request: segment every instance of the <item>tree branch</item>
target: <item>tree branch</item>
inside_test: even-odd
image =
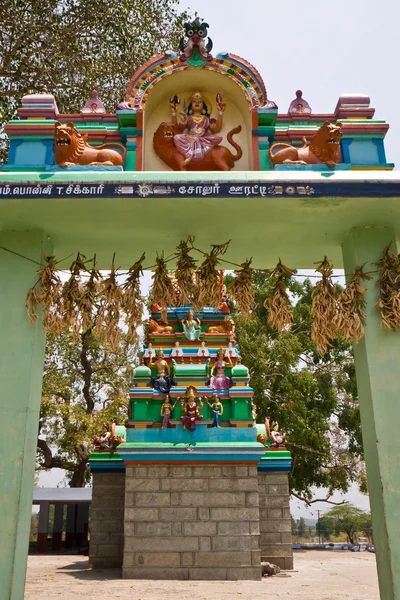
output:
[[[314,503],[319,502],[323,502],[334,505],[338,506],[341,505],[348,503],[346,502],[348,501],[344,500],[340,502],[336,502],[329,500],[330,495],[329,495],[325,498],[319,498],[311,500],[307,499],[296,493],[292,491],[291,495],[303,502],[308,506],[310,506]]]

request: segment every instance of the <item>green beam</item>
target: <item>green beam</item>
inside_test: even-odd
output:
[[[1,588],[0,597],[6,600],[23,600],[31,515],[34,472],[45,345],[45,335],[39,322],[34,326],[29,323],[24,305],[26,292],[32,285],[38,265],[0,249],[0,377],[1,387],[0,420],[3,425],[3,433],[0,437],[0,538],[0,574]],[[0,246],[15,250],[34,261],[40,262],[48,239],[40,232],[4,232],[0,233]]]
[[[363,284],[368,288],[366,295],[367,307],[366,311],[367,321],[365,336],[354,348],[357,383],[359,393],[362,428],[375,543],[381,600],[400,600],[400,521],[399,517],[400,495],[400,448],[398,444],[400,415],[399,388],[400,356],[400,332],[390,332],[380,327],[380,316],[375,307],[377,300],[376,274],[373,279]],[[344,240],[343,251],[344,264],[346,273],[350,273],[355,267],[369,261],[368,272],[374,268],[370,264],[377,261],[386,245],[397,237],[395,230],[389,227],[380,228],[361,228],[351,230]]]

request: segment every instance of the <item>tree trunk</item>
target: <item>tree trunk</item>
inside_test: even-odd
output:
[[[84,487],[85,485],[85,475],[86,469],[88,462],[88,458],[84,458],[79,461],[74,469],[72,477],[68,485],[73,488]]]

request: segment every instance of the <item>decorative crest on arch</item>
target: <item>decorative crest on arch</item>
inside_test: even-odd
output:
[[[150,92],[156,84],[166,77],[178,71],[200,69],[210,70],[223,74],[233,80],[242,90],[246,97],[250,110],[262,108],[276,109],[277,105],[273,102],[268,100],[265,85],[259,72],[247,61],[238,56],[226,52],[220,53],[215,57],[210,54],[212,47],[212,41],[205,42],[208,35],[208,24],[197,19],[192,23],[186,23],[185,27],[187,40],[181,37],[180,48],[182,55],[170,50],[155,56],[148,60],[134,73],[126,89],[125,101],[120,107],[136,110],[144,108]]]

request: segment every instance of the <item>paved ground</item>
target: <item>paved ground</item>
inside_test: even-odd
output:
[[[87,567],[87,558],[82,556],[29,556],[25,600],[36,600],[73,599],[97,600],[101,598],[130,600],[257,600],[290,598],[292,600],[379,600],[375,555],[367,552],[360,553],[325,551],[305,551],[295,554],[295,571],[288,574],[265,579],[259,582],[224,582],[121,580],[119,571],[109,570],[90,571]]]

